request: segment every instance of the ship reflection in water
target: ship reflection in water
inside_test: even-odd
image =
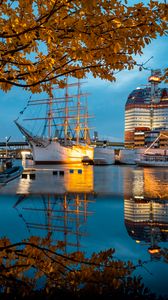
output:
[[[17,211],[19,216],[24,223],[29,235],[35,235],[43,237],[48,237],[51,242],[61,242],[61,246],[65,252],[77,251],[81,250],[82,246],[80,243],[81,238],[87,234],[85,228],[88,216],[92,214],[93,212],[89,210],[89,204],[94,201],[93,174],[93,167],[91,166],[85,167],[81,165],[72,166],[68,165],[67,167],[63,166],[47,169],[42,168],[34,169],[25,169],[21,177],[18,181],[11,183],[11,191],[15,190],[18,196],[16,201],[13,206]]]
[[[127,195],[127,190],[124,202],[124,213],[125,225],[129,235],[131,238],[142,245],[148,245],[148,251],[152,259],[158,260],[161,256],[161,250],[165,242],[168,242],[168,184],[167,186],[168,178],[168,172],[157,169],[143,168],[145,169],[134,169],[134,177],[132,181],[132,187],[130,186],[132,193],[131,197]]]
[[[84,166],[80,164],[78,165],[55,166],[55,168],[44,168],[28,169],[30,168],[25,169],[19,181],[14,184],[16,185],[12,187],[16,190],[16,194],[24,193],[45,194],[49,193],[52,194],[62,194],[68,192],[80,192],[91,193],[94,191],[93,174],[93,166]]]
[[[76,251],[84,251],[86,255],[112,248],[116,249],[116,257],[125,261],[131,260],[137,266],[140,259],[149,271],[148,273],[145,268],[139,268],[134,271],[143,278],[145,284],[154,292],[168,294],[167,286],[168,266],[163,252],[168,248],[168,170],[157,168],[144,168],[133,166],[121,166],[117,165],[105,166],[80,165],[36,166],[25,168],[21,177],[14,180],[0,189],[0,222],[1,236],[8,236],[13,243],[33,236],[48,237],[49,242],[54,243],[60,241],[65,253]]]
[[[87,234],[85,230],[85,225],[87,221],[88,216],[92,214],[92,211],[89,211],[89,203],[93,201],[93,200],[87,198],[87,194],[83,193],[64,193],[66,194],[54,195],[49,194],[47,195],[35,195],[31,194],[27,195],[20,195],[14,206],[18,213],[19,217],[23,220],[30,235],[36,235],[45,238],[47,237],[51,243],[61,242],[61,246],[65,253],[73,251],[80,251],[83,246],[80,242],[81,238]]]

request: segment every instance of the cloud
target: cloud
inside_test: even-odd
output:
[[[165,58],[167,55],[167,37],[161,37],[163,38],[157,37],[159,38],[151,42],[143,51],[144,51],[143,55],[139,56],[136,56],[136,59],[139,64],[144,64],[145,69],[141,71],[139,71],[139,67],[135,66],[136,67],[132,70],[123,70],[117,74],[116,75],[116,81],[114,82],[110,82],[99,78],[95,78],[90,74],[88,78],[87,82],[85,86],[89,89],[99,89],[97,90],[104,88],[107,92],[107,89],[111,89],[116,92],[120,88],[124,89],[129,86],[128,85],[134,89],[138,83],[141,84],[148,84],[147,79],[150,75],[152,69],[160,69],[163,71],[167,66],[167,61]]]

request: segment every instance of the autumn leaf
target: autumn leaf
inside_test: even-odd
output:
[[[0,20],[0,88],[6,92],[14,86],[18,86],[33,92],[50,91],[52,84],[62,85],[63,78],[64,74],[80,78],[85,78],[90,71],[95,78],[98,77],[111,81],[115,81],[115,71],[120,71],[125,69],[132,70],[136,65],[136,54],[143,54],[143,49],[153,39],[167,34],[168,26],[168,4],[157,1],[150,1],[148,5],[141,2],[131,5],[128,4],[129,1],[109,0],[94,0],[90,1],[82,0],[62,0],[58,1],[52,0],[27,0],[9,1],[5,0],[1,1]],[[167,72],[162,78],[167,82]],[[130,58],[131,54],[134,58]]]

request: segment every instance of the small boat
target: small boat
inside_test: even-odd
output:
[[[140,166],[153,167],[168,167],[168,150],[166,149],[157,149],[157,148],[152,149],[156,142],[160,137],[162,135],[167,138],[168,138],[168,136],[162,133],[160,133],[158,137],[155,140],[146,150],[140,157],[140,158],[136,160],[136,164]],[[156,151],[158,150],[162,151],[160,152]]]
[[[0,184],[3,184],[1,183],[5,184],[14,179],[18,177],[22,174],[23,170],[23,167],[21,166],[12,166],[8,168],[7,168],[3,171],[0,173]]]
[[[152,167],[168,167],[168,154],[163,154],[163,155],[155,153],[145,153],[147,154],[143,154],[139,160],[136,160],[137,165],[141,166]]]

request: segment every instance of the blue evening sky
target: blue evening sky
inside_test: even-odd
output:
[[[88,98],[89,113],[94,114],[94,118],[91,121],[92,133],[98,130],[99,138],[106,139],[113,141],[124,141],[124,113],[125,103],[130,92],[139,86],[145,85],[149,82],[147,80],[150,75],[150,70],[144,70],[140,72],[138,67],[130,71],[122,71],[117,74],[117,81],[112,83],[98,79],[100,78],[95,79],[90,76],[84,81],[87,82],[83,85],[82,89],[90,94]],[[19,116],[19,112],[23,110],[31,94],[19,88],[13,87],[11,91],[6,93],[0,90],[0,99],[1,103],[0,116],[0,141],[5,141],[5,137],[11,136],[11,141],[19,141],[24,140],[23,136],[19,131],[13,121]],[[144,49],[144,55],[138,58],[138,63],[143,63],[149,59],[150,60],[145,66],[151,69],[163,69],[167,67],[168,40],[167,37],[160,37],[154,41]],[[163,87],[163,84],[159,85]]]

